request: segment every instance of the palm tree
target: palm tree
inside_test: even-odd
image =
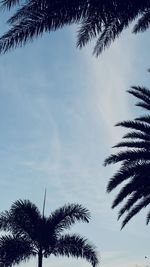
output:
[[[116,0],[71,0],[73,1],[65,0],[27,0],[16,12],[8,21],[11,27],[9,31],[4,34],[0,39],[0,53],[4,53],[10,49],[20,45],[20,46],[40,35],[45,32],[55,31],[63,26],[75,23],[79,25],[77,40],[77,46],[82,47],[88,43],[92,38],[98,38],[94,50],[94,54],[98,55],[115,40],[125,28],[129,26],[130,23],[136,19],[138,19],[133,30],[134,33],[146,30],[150,24],[150,0],[133,0],[135,1],[128,0],[124,1]],[[9,9],[15,5],[22,4],[20,0],[3,0],[3,7],[7,7]]]
[[[12,204],[11,209],[0,214],[0,229],[8,232],[9,233],[0,237],[0,262],[3,267],[9,267],[18,264],[22,261],[25,261],[32,257],[38,256],[38,267],[42,267],[42,263],[43,257],[47,258],[51,255],[60,256],[72,256],[78,258],[84,258],[95,267],[98,263],[98,259],[94,247],[89,243],[87,239],[75,234],[71,235],[67,234],[62,234],[66,229],[70,229],[71,225],[78,221],[89,222],[90,216],[89,211],[85,208],[78,204],[71,204],[65,205],[51,213],[49,217],[40,214],[40,212],[36,206],[28,200],[18,200]]]
[[[123,206],[120,208],[119,213],[118,219],[124,215],[123,223],[122,224],[122,228],[139,212],[150,204],[150,115],[145,115],[132,120],[121,122],[115,125],[118,126],[124,127],[131,130],[123,136],[123,141],[113,147],[121,149],[119,152],[111,155],[105,160],[104,165],[114,164],[117,163],[121,163],[120,167],[110,180],[107,187],[107,192],[111,192],[113,190],[122,183],[122,187],[116,197],[111,207],[114,208],[123,202]],[[140,100],[136,105],[150,111],[150,92],[147,88],[134,86],[128,92]],[[150,211],[147,215],[147,225],[150,220]]]

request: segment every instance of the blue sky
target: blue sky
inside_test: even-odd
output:
[[[90,223],[86,225],[78,224],[72,228],[72,232],[78,232],[82,235],[88,237],[96,246],[101,259],[101,267],[147,267],[150,261],[144,257],[149,255],[149,226],[145,226],[145,210],[128,224],[124,230],[120,231],[121,224],[117,220],[117,210],[112,211],[110,207],[114,194],[106,195],[106,185],[114,170],[114,166],[103,168],[103,161],[112,151],[111,147],[120,140],[123,133],[121,129],[113,127],[116,122],[126,119],[133,118],[142,111],[134,106],[135,100],[125,92],[132,85],[149,85],[150,74],[146,71],[150,66],[150,62],[148,53],[150,44],[149,32],[135,36],[127,31],[107,50],[98,58],[92,56],[92,44],[81,50],[75,48],[75,27],[70,27],[55,33],[47,34],[22,48],[10,52],[0,57],[0,120],[1,124],[0,131],[0,181],[1,211],[9,208],[12,202],[18,199],[30,199],[42,210],[43,197],[45,186],[47,190],[46,211],[47,215],[56,208],[68,202],[75,202],[83,204],[91,211],[92,218]],[[56,259],[52,258],[45,261],[45,267],[51,266],[68,267],[82,266],[86,267],[89,265],[84,261],[62,258]],[[22,267],[36,267],[36,260],[20,265]]]

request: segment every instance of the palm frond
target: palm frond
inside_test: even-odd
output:
[[[109,181],[107,186],[107,190],[108,194],[110,192],[123,182],[128,179],[132,177],[137,173],[143,173],[143,172],[147,174],[150,168],[150,163],[146,162],[140,163],[136,163],[136,164],[131,161],[130,164],[128,162],[127,164],[123,164],[120,168]]]
[[[138,106],[139,106],[145,109],[150,110],[150,94],[149,90],[145,87],[135,86],[130,87],[134,90],[130,90],[126,91],[128,92],[139,99],[143,100],[139,102],[135,105]]]
[[[133,29],[133,31],[134,33],[143,32],[147,30],[150,25],[150,10],[147,11],[142,14],[142,16],[135,25]]]
[[[149,196],[150,180],[150,179],[147,179],[147,175],[148,173],[137,172],[126,185],[122,187],[122,188],[118,194],[113,202],[112,207],[113,208],[117,206],[119,204],[126,198],[130,195],[131,195],[136,192],[143,192],[142,196],[143,194],[145,197],[148,193]],[[141,194],[139,193],[139,197]],[[146,187],[146,191],[145,189]]]
[[[9,24],[14,26],[20,22],[32,20],[33,23],[36,28],[36,23],[40,24],[39,23],[39,17],[44,19],[45,27],[46,29],[48,24],[49,26],[49,31],[52,30],[56,29],[61,28],[66,25],[69,25],[73,23],[78,23],[84,19],[84,17],[88,16],[88,1],[77,0],[75,1],[69,2],[68,0],[60,1],[55,1],[39,0],[35,1],[29,0],[28,2],[23,5],[20,9],[18,9],[14,15],[12,15],[8,21]]]
[[[91,263],[93,267],[97,266],[98,264],[98,260],[97,256],[95,252],[95,247],[88,242],[87,239],[84,238],[80,236],[73,234],[75,235],[65,235],[63,236],[59,239],[56,248],[51,252],[56,256],[60,256],[58,255],[65,256],[71,256],[77,258],[81,258],[85,259],[90,263]]]
[[[148,206],[150,203],[150,196],[146,196],[148,197],[145,197],[141,200],[139,204],[138,204],[129,211],[127,215],[123,221],[121,229],[128,223],[131,219],[132,218],[144,208]]]
[[[148,225],[150,221],[150,212],[148,212],[146,220],[146,224]]]
[[[139,131],[147,134],[150,135],[150,126],[147,124],[142,122],[136,121],[122,121],[124,122],[120,122],[115,125],[115,126],[119,126],[132,129],[137,130]]]
[[[31,0],[29,0],[27,4],[22,5],[7,21],[8,24],[10,24],[10,26],[14,26],[23,21],[26,20],[28,21],[29,19],[34,21],[32,22],[34,23],[40,17],[46,16],[46,8],[41,6],[43,5],[43,1],[41,1],[41,4],[38,0],[35,2]],[[41,13],[41,8],[43,8],[42,12]]]
[[[149,104],[150,104],[150,96],[149,91],[146,87],[138,86],[132,86],[131,89],[133,90],[127,90],[127,92],[139,99],[140,99],[145,102]]]
[[[131,86],[132,89],[136,90],[136,91],[141,93],[146,96],[150,98],[150,91],[147,87],[141,86]]]
[[[122,188],[114,200],[111,207],[112,209],[119,205],[127,196],[132,194],[135,190],[135,184],[131,182],[129,183]]]
[[[144,116],[142,116],[134,119],[137,121],[143,122],[149,124],[150,124],[150,116],[148,115]]]
[[[44,23],[42,16],[36,23],[36,26],[32,20],[27,20],[23,21],[17,25],[16,25],[13,27],[5,34],[0,38],[0,53],[4,53],[11,49],[12,49],[19,45],[20,46],[24,45],[30,40],[31,42],[33,38],[39,36],[45,29],[46,31],[46,26],[49,27],[47,26],[49,25],[44,25]]]
[[[141,140],[150,141],[150,136],[146,134],[139,132],[130,132],[126,134],[122,137],[125,139],[129,139],[127,138],[133,139],[137,139]]]
[[[64,5],[63,1],[59,1],[55,2],[55,5],[42,7],[37,5],[37,3],[33,4],[31,0],[27,6],[23,6],[20,10],[16,12],[16,14],[9,19],[9,23],[12,23],[12,26],[10,30],[0,38],[0,53],[4,53],[13,48],[19,45],[20,46],[25,45],[28,41],[32,41],[35,38],[39,36],[44,32],[56,31],[57,29],[62,27],[65,25],[69,25],[76,22],[81,19],[84,14],[87,10],[85,8],[81,9],[77,13],[75,17],[71,11],[73,8],[77,8],[71,4],[69,12]],[[52,10],[49,8],[53,8]],[[55,11],[56,8],[56,13]]]
[[[9,10],[16,5],[18,5],[20,2],[20,0],[2,0],[1,3],[1,8],[4,9],[5,8]]]
[[[143,149],[139,150],[128,150],[124,151],[114,154],[110,155],[109,157],[105,159],[104,164],[104,166],[108,165],[114,163],[112,164],[116,163],[126,160],[132,160],[132,162],[135,161],[135,162],[140,160],[141,162],[146,160],[150,160],[150,152],[146,151],[148,150]]]
[[[6,53],[9,49],[26,44],[27,41],[30,41],[39,36],[38,31],[41,35],[45,31],[51,31],[73,23],[78,23],[80,26],[77,39],[77,46],[82,47],[89,41],[97,36],[98,39],[94,49],[94,54],[98,56],[99,54],[115,40],[128,25],[140,15],[140,19],[137,23],[142,30],[146,29],[149,25],[149,20],[148,13],[150,9],[150,5],[149,1],[145,0],[142,1],[136,0],[132,2],[129,0],[124,1],[114,0],[113,1],[107,0],[96,1],[90,0],[76,0],[70,1],[66,0],[62,1],[58,1],[54,0],[50,1],[46,0],[36,0],[38,1],[28,0],[19,9],[9,20],[9,22],[13,27],[5,34],[1,38],[0,53]],[[19,5],[21,0],[3,0],[2,6],[9,9],[15,5]],[[43,22],[39,22],[39,18],[33,15],[39,12],[39,16],[43,17]],[[31,15],[32,17],[32,27],[31,27]],[[39,25],[43,24],[43,26]]]
[[[103,31],[98,39],[94,48],[93,54],[96,54],[94,55],[99,56],[102,52],[102,51],[110,46],[110,45],[122,31],[125,26],[125,24],[124,23],[120,23],[119,19],[114,19],[114,20],[109,23],[110,24],[105,25]]]
[[[4,213],[3,211],[0,215],[0,230],[7,231],[11,231],[12,227],[10,217],[10,212],[6,211]]]
[[[0,237],[0,261],[4,267],[10,267],[15,264],[19,264],[21,261],[25,261],[29,259],[31,256],[35,256],[36,255],[32,248],[31,244],[29,241],[22,237],[18,236],[5,235],[5,236]]]
[[[112,147],[115,148],[121,148],[119,147],[123,148],[121,147],[133,148],[137,148],[150,149],[150,141],[142,141],[144,142],[140,141],[137,142],[133,141],[135,142],[131,142],[127,141],[129,142],[121,142],[114,146]]]
[[[77,204],[67,204],[69,205],[64,205],[64,206],[58,209],[51,213],[51,216],[49,217],[49,221],[52,228],[54,228],[57,233],[58,230],[58,232],[63,230],[65,229],[69,229],[71,225],[75,223],[76,221],[80,221],[88,223],[90,218],[90,212],[85,208],[81,205]]]
[[[147,110],[150,110],[150,105],[142,102],[139,102],[135,105],[141,107]]]
[[[119,210],[118,219],[119,220],[124,213],[129,211],[132,206],[133,208],[133,206],[139,199],[143,197],[143,195],[138,192],[134,192],[132,195],[127,201],[121,209]]]
[[[150,204],[150,115],[139,117],[131,121],[126,121],[120,122],[115,126],[119,126],[135,130],[130,132],[123,136],[124,139],[132,139],[122,142],[121,142],[114,146],[118,148],[126,148],[126,150],[120,151],[117,153],[111,155],[105,160],[104,165],[113,164],[120,162],[121,166],[120,168],[109,181],[107,187],[107,192],[110,192],[123,182],[128,182],[123,185],[113,202],[112,207],[113,208],[117,206],[121,203],[126,200],[125,204],[120,208],[118,218],[119,219],[126,213],[125,217],[122,224],[122,228],[129,222],[131,218],[135,216],[139,211],[145,207]],[[133,86],[131,91],[130,89],[128,92],[142,101],[136,104],[150,110],[150,90],[144,87]],[[150,219],[150,212],[147,216],[147,224]]]
[[[19,200],[13,203],[9,212],[3,212],[0,216],[0,221],[1,229],[10,231],[14,234],[21,234],[29,236],[32,240],[32,238],[35,239],[36,231],[37,226],[40,219],[40,213],[37,207],[32,203],[28,200]]]
[[[92,19],[92,21],[88,19],[85,20],[82,24],[78,31],[77,40],[77,47],[82,48],[84,46],[90,41],[94,38],[96,38],[98,34],[102,31],[103,25],[101,18],[99,18],[96,14],[95,18]]]

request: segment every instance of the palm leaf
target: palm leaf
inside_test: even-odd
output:
[[[130,182],[123,186],[119,193],[116,197],[112,205],[112,208],[116,207],[119,204],[126,198],[130,195],[136,192],[143,191],[143,195],[147,195],[147,192],[149,195],[150,181],[150,180],[145,178],[147,178],[147,173],[138,172],[140,173],[136,173],[131,179]],[[143,187],[147,188],[146,189],[146,191],[145,191]],[[139,195],[140,197],[140,194]]]
[[[76,221],[80,221],[88,223],[90,218],[90,214],[88,210],[81,205],[77,204],[67,204],[69,205],[64,205],[64,206],[58,209],[51,213],[51,216],[49,217],[49,221],[51,225],[51,227],[55,229],[56,233],[65,229],[69,229],[73,223],[74,224]]]
[[[19,5],[20,1],[21,0],[2,0],[1,3],[1,7],[3,8],[7,8],[9,11],[13,6],[18,5]]]
[[[104,166],[114,163],[117,163],[121,161],[128,160],[132,160],[132,162],[135,161],[135,162],[140,160],[141,162],[147,160],[149,160],[150,158],[150,152],[149,152],[145,149],[140,149],[142,150],[138,149],[140,150],[129,150],[120,152],[116,154],[113,154],[107,158],[106,159],[104,162]]]
[[[143,32],[147,30],[150,24],[150,10],[147,11],[142,14],[142,16],[135,25],[133,29],[133,31],[134,33]]]
[[[131,2],[130,0],[123,1],[115,0],[111,1],[107,0],[96,1],[92,0],[76,0],[70,1],[66,0],[62,1],[51,0],[53,1],[43,0],[32,1],[34,0],[28,0],[20,8],[9,20],[13,27],[5,34],[1,38],[0,52],[3,53],[16,46],[24,44],[28,41],[30,41],[39,36],[38,31],[41,35],[45,31],[51,31],[73,23],[78,23],[80,27],[78,35],[77,46],[82,47],[93,38],[97,37],[98,39],[94,51],[97,56],[107,47],[109,46],[111,42],[115,40],[128,25],[140,15],[139,26],[144,30],[148,27],[149,23],[148,12],[150,8],[150,3],[146,0],[141,1],[137,0]],[[3,0],[2,6],[4,7],[11,8],[12,6],[20,4],[20,0]],[[43,23],[39,22],[39,18],[33,15],[40,11],[39,16],[43,18]],[[33,27],[32,28],[30,19],[32,16],[32,23]],[[42,31],[40,24],[43,24]],[[57,25],[57,28],[51,25]]]
[[[102,18],[98,18],[100,17],[96,14],[95,13],[95,17],[91,19],[85,19],[78,31],[77,40],[77,47],[81,48],[87,44],[90,41],[94,38],[96,38],[98,34],[102,31],[103,25]]]
[[[135,207],[132,207],[134,208],[130,210],[132,211],[129,211],[127,215],[123,221],[121,229],[128,223],[131,219],[132,218],[138,213],[142,210],[141,209],[145,208],[146,207],[150,204],[150,196],[148,196],[144,198],[140,201],[139,205],[138,203]]]
[[[119,211],[118,217],[118,221],[124,213],[129,211],[132,206],[133,208],[133,206],[139,199],[143,197],[143,195],[138,192],[134,192],[124,205]]]
[[[16,25],[13,27],[5,34],[0,38],[0,49],[1,53],[5,53],[6,51],[11,49],[14,48],[19,45],[20,46],[25,45],[29,40],[31,41],[35,36],[39,36],[44,30],[47,30],[48,25],[45,25],[44,22],[44,18],[42,17],[37,20],[36,22],[36,26],[31,19],[23,21],[17,25]]]
[[[150,212],[148,212],[146,220],[146,224],[148,225],[150,221]]]
[[[146,133],[148,135],[150,135],[150,126],[148,124],[137,121],[122,121],[124,122],[120,122],[115,125],[115,126],[119,126],[132,129],[137,130],[141,132]]]
[[[39,219],[40,221],[40,213],[37,207],[28,200],[19,200],[12,204],[10,211],[8,213],[7,211],[3,212],[0,216],[0,221],[1,229],[10,231],[14,234],[18,234],[22,235],[22,234],[29,237],[33,240],[34,240],[36,235]]]
[[[71,256],[77,258],[81,258],[85,259],[91,263],[93,267],[98,265],[98,260],[95,251],[95,247],[92,245],[88,243],[87,239],[80,237],[82,236],[74,235],[64,235],[59,239],[56,248],[51,252],[56,256],[60,256],[58,255],[65,256]]]
[[[123,185],[113,202],[112,207],[113,208],[117,206],[121,203],[126,200],[125,204],[120,208],[119,212],[118,219],[126,213],[125,217],[122,224],[122,228],[129,222],[131,218],[135,216],[139,211],[145,207],[150,204],[150,152],[150,125],[149,127],[150,120],[150,116],[145,116],[139,117],[134,120],[130,121],[124,121],[117,124],[116,126],[119,126],[135,130],[135,131],[130,132],[123,136],[124,139],[131,139],[130,141],[126,141],[118,143],[115,147],[120,148],[126,148],[126,150],[120,151],[117,153],[110,155],[105,161],[103,165],[114,164],[121,161],[121,167],[108,182],[107,193],[111,191],[123,182],[128,180],[128,183],[124,184]],[[143,87],[137,87],[135,86],[128,92],[142,101],[136,104],[150,110],[150,92],[147,88]],[[150,219],[150,212],[147,216],[147,224]],[[133,140],[140,139],[137,141]]]
[[[123,29],[127,27],[129,22],[124,20],[123,22],[120,22],[120,18],[114,18],[113,20],[108,23],[109,24],[104,25],[104,29],[102,33],[98,39],[94,48],[93,55],[94,53],[97,57],[98,56],[102,53],[104,49],[108,48],[111,44],[119,35],[123,30]]]
[[[147,141],[150,141],[150,136],[146,134],[139,132],[130,132],[126,134],[122,137],[125,139],[129,138],[132,139],[139,139]]]
[[[132,86],[132,88],[131,86],[132,90],[127,90],[127,92],[139,99],[140,99],[149,104],[150,104],[150,95],[149,91],[146,87],[136,86]]]
[[[9,235],[5,235],[5,236],[0,237],[0,261],[4,267],[10,267],[15,264],[19,264],[21,261],[25,261],[29,259],[31,256],[35,256],[36,254],[33,250],[30,242],[26,239],[22,237],[13,236]]]
[[[141,141],[135,142],[131,142],[127,141],[129,142],[121,142],[114,146],[112,147],[114,148],[118,148],[122,147],[125,148],[123,147],[132,148],[138,148],[149,149],[150,147],[150,141],[146,141],[148,142],[144,141],[143,142]]]
[[[150,163],[144,162],[142,164],[140,163],[133,164],[131,160],[130,165],[129,163],[125,164],[124,163],[121,167],[114,175],[109,181],[107,187],[107,191],[108,193],[112,191],[114,189],[120,184],[126,180],[132,177],[137,173],[143,173],[143,172],[147,174],[150,169]]]
[[[144,115],[146,116],[142,116],[134,119],[137,121],[143,122],[149,124],[150,124],[150,116],[148,115]]]
[[[150,105],[142,102],[139,102],[135,105],[141,107],[147,110],[150,110]]]

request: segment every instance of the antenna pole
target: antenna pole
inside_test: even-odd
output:
[[[44,195],[43,206],[43,219],[44,217],[45,208],[46,198],[46,187],[45,189]]]

